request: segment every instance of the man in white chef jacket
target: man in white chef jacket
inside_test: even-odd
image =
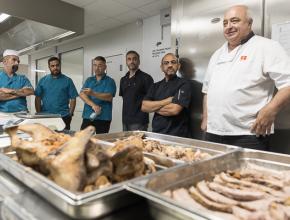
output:
[[[253,20],[250,15],[247,7],[242,5],[238,5],[230,8],[225,12],[223,23],[224,36],[227,42],[213,54],[210,60],[204,81],[202,90],[205,95],[203,103],[203,118],[201,126],[206,133],[206,139],[210,141],[250,148],[263,150],[267,149],[269,134],[273,133],[273,122],[278,112],[286,106],[290,104],[290,60],[285,51],[278,42],[259,36],[255,35],[252,30],[252,26]],[[274,87],[278,88],[278,93],[273,97]]]

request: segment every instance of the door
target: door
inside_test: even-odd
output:
[[[120,80],[123,75],[125,75],[124,64],[124,58],[123,54],[117,54],[119,55],[114,55],[106,57],[107,65],[107,75],[114,79],[116,84],[117,88],[116,96],[113,98],[113,102],[112,119],[110,130],[110,133],[115,132],[121,132],[122,130],[122,108],[123,102],[122,97],[119,96],[119,94]]]
[[[83,48],[79,48],[81,49],[76,49],[71,51],[65,52],[60,54],[61,62],[61,70],[64,74],[72,79],[76,88],[78,92],[79,93],[81,89],[83,81],[83,72],[84,67],[83,60]],[[80,128],[82,121],[83,102],[79,97],[77,97],[75,110],[74,115],[72,119],[71,126],[71,130],[76,131],[80,130]]]

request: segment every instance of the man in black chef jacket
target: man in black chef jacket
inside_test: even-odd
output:
[[[153,83],[153,78],[148,74],[144,72],[139,69],[140,62],[140,58],[139,54],[135,51],[132,50],[127,52],[126,57],[126,63],[129,71],[127,72],[125,76],[121,78],[120,83],[120,87],[119,94],[123,99],[122,119],[123,127],[123,131],[142,130],[147,131],[148,127],[149,119],[149,114],[141,111],[141,107],[143,99],[146,94]]]
[[[153,132],[178,136],[185,137],[190,137],[189,124],[189,107],[191,99],[191,89],[189,81],[178,77],[176,74],[178,70],[180,65],[176,56],[172,53],[168,53],[162,58],[161,65],[161,69],[165,75],[164,79],[152,85],[147,94],[144,98],[142,104],[142,111],[147,112],[155,112],[152,123]]]

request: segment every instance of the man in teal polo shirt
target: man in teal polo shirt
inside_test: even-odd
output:
[[[97,134],[100,133],[108,133],[110,128],[110,124],[112,119],[112,100],[115,95],[116,91],[116,85],[114,80],[110,77],[106,75],[105,71],[107,67],[105,58],[101,56],[97,56],[93,61],[93,69],[95,73],[95,76],[89,77],[85,82],[80,93],[80,96],[84,102],[83,121],[81,127],[83,129],[90,125],[94,126]]]
[[[55,114],[60,114],[66,126],[65,129],[70,130],[70,125],[75,108],[76,104],[76,98],[78,94],[72,79],[62,73],[61,72],[61,66],[59,58],[55,57],[51,57],[48,61],[48,64],[51,74],[47,75],[40,79],[35,91],[35,107],[37,112]]]
[[[0,112],[6,112],[11,113],[15,112],[28,111],[27,106],[26,96],[34,95],[34,90],[30,82],[25,75],[21,75],[16,73],[20,62],[18,52],[13,50],[5,50],[3,54],[3,62],[4,70],[0,72]]]

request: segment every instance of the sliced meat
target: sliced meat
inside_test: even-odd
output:
[[[171,190],[167,190],[162,193],[160,194],[167,197],[172,198],[172,194]]]
[[[289,220],[290,218],[290,212],[289,208],[290,207],[286,207],[280,204],[274,202],[272,203],[271,203],[269,208],[269,212],[272,218],[272,219],[279,220]],[[286,209],[288,208],[288,210]]]
[[[215,202],[211,201],[202,195],[197,191],[195,187],[190,187],[189,191],[194,199],[201,204],[208,208],[212,210],[221,211],[231,213],[232,211],[232,205],[222,204]]]
[[[280,201],[276,198],[270,198],[266,199],[263,199],[254,201],[246,202],[240,202],[240,204],[239,204],[241,207],[251,211],[267,211],[269,209],[269,205],[273,202],[276,201]]]
[[[252,163],[248,163],[246,167],[241,169],[240,171],[241,175],[244,175],[248,173],[255,173],[255,175],[259,175],[263,174],[265,176],[271,176],[277,179],[282,180],[284,179],[284,175],[282,171],[278,171],[276,170],[270,169],[263,167],[260,166]]]
[[[235,216],[242,220],[269,220],[271,219],[268,213],[264,213],[259,211],[257,212],[252,212],[242,208],[235,206],[233,207],[232,208],[233,212],[234,216]]]
[[[185,206],[191,208],[195,208],[203,210],[207,210],[205,208],[194,200],[189,193],[185,188],[179,188],[181,189],[174,190],[172,193],[172,198],[176,201]]]
[[[240,185],[241,186],[252,187],[250,188],[256,189],[260,191],[266,192],[276,197],[279,197],[284,198],[285,196],[285,194],[283,192],[275,190],[269,187],[266,187],[266,186],[254,183],[251,182],[246,180],[240,180],[235,178],[231,176],[226,174],[227,173],[222,172],[220,175],[216,175],[219,176],[221,180],[227,183],[231,183]]]
[[[172,198],[177,201],[181,204],[189,208],[201,211],[201,212],[205,212],[209,213],[214,216],[217,216],[224,220],[239,220],[234,215],[227,213],[222,212],[214,211],[209,210],[193,199],[186,189],[182,188],[169,192],[172,193]],[[171,191],[169,190],[168,190],[163,193],[170,194],[166,192]]]
[[[253,177],[249,177],[245,178],[242,179],[244,179],[251,182],[261,184],[272,188],[277,190],[281,190],[283,187],[284,186],[283,181],[280,180],[268,179],[260,177],[261,178]]]
[[[202,181],[197,184],[197,188],[198,190],[202,195],[215,202],[220,203],[231,205],[237,205],[238,203],[238,202],[232,199],[226,197],[216,192],[209,189],[205,181]]]
[[[208,184],[208,185],[210,189],[222,194],[226,196],[237,200],[244,201],[249,201],[261,199],[265,197],[265,193],[257,191],[245,190],[235,189],[224,186],[218,183],[212,182]]]

